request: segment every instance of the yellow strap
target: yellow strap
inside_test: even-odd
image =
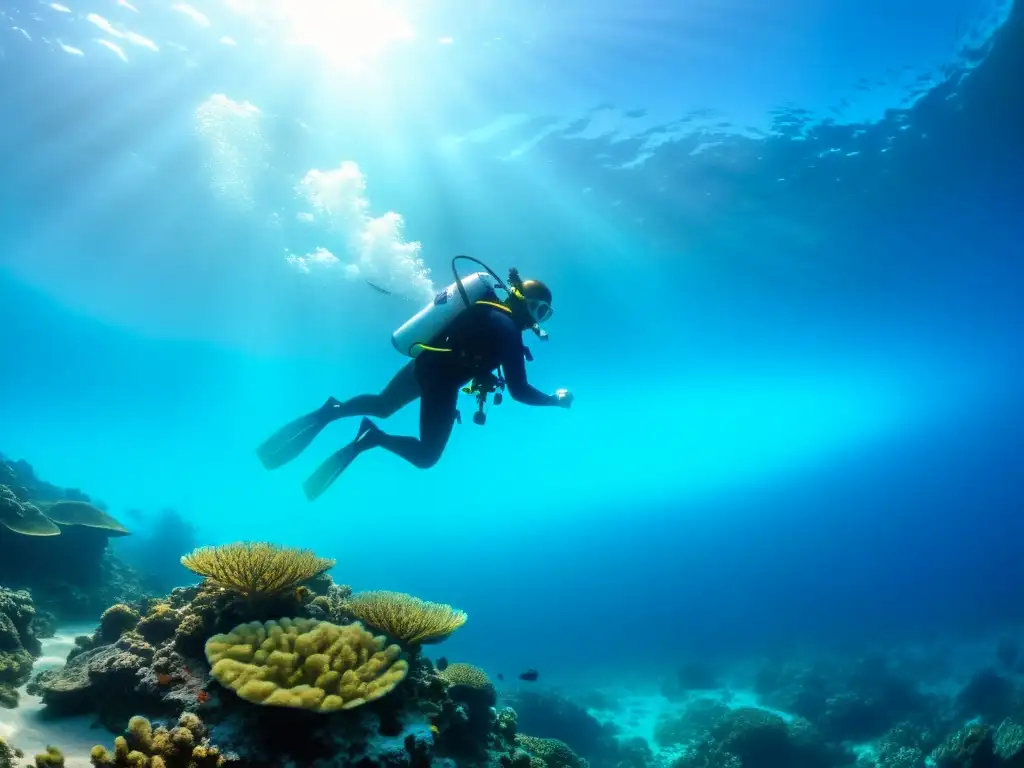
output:
[[[454,350],[449,349],[433,347],[420,343],[415,343],[412,347],[419,347],[422,351],[439,352],[451,352]]]
[[[416,343],[411,346],[414,347],[419,347],[422,351],[451,353],[454,350],[450,349],[432,347],[422,343]],[[509,313],[513,312],[510,308],[500,303],[481,300],[474,303],[477,304],[490,306]]]
[[[499,309],[508,313],[512,313],[511,309],[503,304],[494,302],[481,300],[481,301],[474,302],[479,305],[485,305],[493,307]]]

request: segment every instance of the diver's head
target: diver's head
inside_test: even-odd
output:
[[[553,314],[552,305],[552,292],[542,281],[530,279],[512,284],[510,293],[506,302],[512,312],[514,318],[523,330],[545,323]]]

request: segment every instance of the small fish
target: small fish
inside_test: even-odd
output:
[[[157,676],[157,681],[158,685],[163,686],[167,686],[171,684],[172,678],[170,674],[164,673],[159,673]]]
[[[209,701],[211,697],[207,691],[199,691],[197,697],[198,701],[203,704]]]
[[[501,673],[500,672],[497,676],[499,680],[504,681],[504,675]]]
[[[539,672],[536,670],[531,668],[523,672],[519,675],[519,679],[526,681],[532,682],[537,680],[539,676]]]
[[[438,671],[444,671],[448,666],[448,661],[446,657],[443,656],[438,659],[436,663],[436,667]]]
[[[367,280],[366,279],[366,284],[374,290],[383,295],[392,296],[392,292]]]
[[[191,673],[191,671],[189,667],[187,666],[183,666],[182,668],[185,673],[186,674],[190,675]]]

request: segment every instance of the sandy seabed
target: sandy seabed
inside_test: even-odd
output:
[[[51,745],[58,747],[66,756],[66,768],[90,768],[89,753],[96,744],[112,745],[113,737],[102,727],[93,727],[94,719],[91,715],[49,721],[42,715],[43,707],[40,697],[27,694],[23,687],[20,692],[20,704],[15,710],[0,709],[0,735],[15,747],[24,751],[27,765],[32,764],[32,756]],[[33,665],[33,673],[63,666],[67,655],[74,646],[74,637],[90,633],[96,628],[92,625],[62,627],[54,637],[42,640],[42,654]]]

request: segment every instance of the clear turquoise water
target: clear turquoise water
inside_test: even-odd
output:
[[[600,669],[644,670],[700,652],[759,652],[774,644],[826,642],[1013,621],[1020,484],[1019,224],[1022,206],[1019,84],[1011,4],[966,0],[916,2],[644,3],[401,4],[217,3],[95,3],[5,3],[2,12],[0,210],[0,451],[29,460],[46,480],[84,489],[118,511],[175,507],[207,543],[264,538],[338,558],[335,578],[362,587],[399,589],[466,608],[472,618],[448,649],[497,671],[536,665],[558,677]],[[578,399],[569,413],[504,403],[483,427],[459,426],[441,465],[421,473],[384,454],[364,456],[324,498],[311,506],[301,495],[300,480],[352,435],[355,424],[334,424],[296,464],[271,474],[259,467],[253,448],[281,423],[322,402],[381,387],[402,362],[388,336],[449,278],[453,254],[464,252],[550,283],[557,311],[529,373],[541,389],[572,388]],[[395,432],[416,429],[413,408],[387,422]]]

